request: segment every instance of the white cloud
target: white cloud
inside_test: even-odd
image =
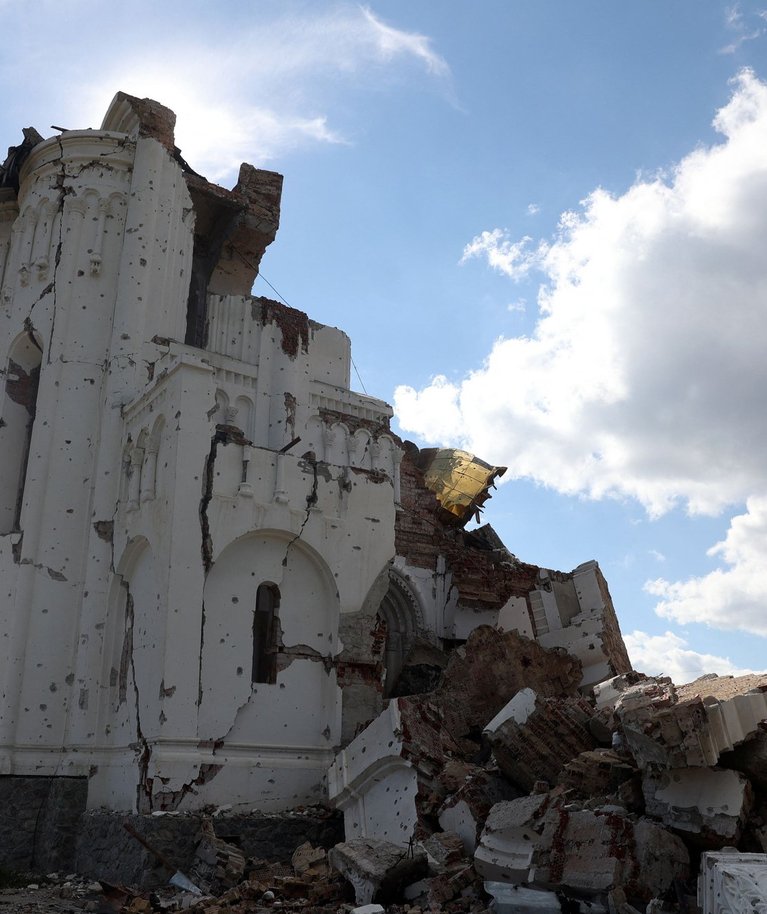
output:
[[[540,212],[540,208],[539,204],[535,203],[530,203],[527,208],[527,214],[532,216],[536,215]]]
[[[742,13],[739,4],[735,3],[725,8],[725,23],[728,28],[738,28],[742,27]]]
[[[732,41],[720,49],[719,54],[733,54],[746,42],[760,38],[766,31],[763,26],[757,25],[749,29],[739,4],[735,3],[725,9],[725,25],[728,30],[734,33],[734,37]],[[765,19],[764,11],[759,11],[754,16],[759,19]]]
[[[370,9],[363,7],[362,12],[373,31],[379,53],[387,59],[402,55],[406,56],[411,55],[421,60],[429,72],[438,76],[448,76],[449,68],[445,60],[433,50],[431,39],[426,36],[415,33],[410,33],[388,26],[375,16]]]
[[[411,401],[419,416],[419,434],[430,441],[436,441],[442,439],[445,426],[450,427],[451,421],[454,428],[459,428],[463,419],[457,402],[459,389],[444,376],[440,375],[433,378],[429,386],[419,393],[411,389]]]
[[[433,442],[459,444],[493,462],[510,466],[507,478],[529,477],[564,493],[637,498],[655,516],[682,500],[691,512],[715,513],[765,488],[764,452],[767,448],[767,414],[762,403],[767,381],[767,260],[764,256],[767,226],[767,87],[749,71],[741,72],[730,101],[717,115],[713,125],[724,137],[715,146],[697,148],[664,177],[643,178],[617,197],[598,188],[586,198],[579,213],[565,213],[554,240],[511,239],[501,228],[482,232],[467,245],[463,258],[483,257],[492,268],[519,280],[540,269],[544,281],[539,297],[540,318],[531,337],[498,338],[484,364],[458,382],[448,384],[443,377],[422,391],[400,386],[394,394],[400,426]]]
[[[666,562],[666,556],[661,552],[655,549],[650,549],[648,552],[649,555],[658,562]]]
[[[223,28],[225,14],[206,19],[207,32],[178,0],[151,7],[146,0],[135,0],[129,19],[118,9],[103,9],[92,0],[79,0],[52,9],[32,36],[20,18],[13,31],[18,40],[0,65],[0,72],[10,90],[36,60],[41,65],[70,40],[80,46],[95,20],[110,38],[107,43],[92,35],[87,54],[71,54],[61,62],[60,79],[46,87],[46,107],[56,111],[56,122],[75,127],[97,126],[116,90],[156,99],[177,112],[177,141],[190,165],[214,180],[224,180],[245,160],[263,164],[300,145],[347,142],[351,139],[335,121],[334,111],[348,118],[347,103],[337,104],[343,94],[426,78],[446,85],[450,73],[447,62],[434,50],[430,38],[383,23],[369,10],[350,3],[315,8],[288,3],[264,4],[257,16],[239,15],[237,28]],[[24,117],[34,116],[37,98],[22,84],[8,96],[24,98]]]
[[[767,537],[767,497],[754,497],[747,501],[747,512],[732,519],[725,539],[710,549],[708,554],[722,560],[726,567],[716,569],[708,574],[677,582],[669,582],[662,578],[647,582],[644,589],[661,599],[656,608],[658,615],[684,624],[690,622],[702,622],[715,627],[739,629],[763,636],[767,636]]]
[[[537,247],[531,248],[532,239],[527,235],[519,241],[513,242],[508,239],[506,231],[498,228],[491,231],[484,231],[465,246],[460,263],[464,263],[470,259],[483,256],[491,267],[517,281],[521,280],[535,267],[539,264],[547,249],[545,242],[540,242]]]
[[[683,685],[707,673],[715,673],[719,675],[744,675],[755,672],[762,672],[749,669],[736,668],[728,658],[697,652],[689,648],[687,641],[670,631],[666,631],[663,635],[651,635],[642,631],[636,630],[623,637],[634,668],[649,675],[668,675],[676,685]]]

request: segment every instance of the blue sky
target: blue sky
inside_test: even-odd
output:
[[[96,127],[116,90],[158,99],[178,112],[177,141],[192,167],[230,186],[243,159],[285,174],[282,228],[262,262],[263,274],[290,304],[350,333],[356,365],[367,392],[396,403],[401,434],[418,442],[462,446],[510,469],[485,514],[512,551],[526,561],[567,570],[594,557],[604,570],[637,669],[670,672],[680,682],[704,672],[767,667],[767,499],[765,386],[767,373],[767,2],[555,0],[372,0],[366,5],[341,2],[134,2],[129,6],[80,0],[20,4],[0,0],[6,40],[0,63],[4,95],[0,119],[5,146],[18,142],[22,126]],[[274,295],[261,278],[253,291]]]

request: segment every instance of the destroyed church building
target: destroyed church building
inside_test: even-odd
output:
[[[565,574],[527,565],[508,552],[488,525],[467,531],[501,470],[460,451],[421,450],[392,433],[388,404],[350,390],[350,342],[346,335],[276,301],[250,296],[262,256],[278,230],[282,177],[244,164],[231,191],[210,183],[190,169],[174,144],[174,114],[160,104],[117,93],[99,129],[67,130],[47,139],[28,128],[0,171],[0,781],[13,781],[16,798],[59,783],[86,807],[140,813],[229,804],[235,809],[275,811],[334,798],[343,809],[375,808],[375,727],[399,731],[407,695],[432,688],[469,638],[510,639],[522,650],[567,660],[565,676],[580,691],[631,669],[604,579],[594,561]],[[467,732],[486,726],[457,695],[450,701]],[[365,764],[342,755],[355,736],[371,745]],[[364,809],[352,826],[364,834]],[[401,756],[398,770],[414,766]]]

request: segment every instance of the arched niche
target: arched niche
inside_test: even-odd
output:
[[[386,673],[384,683],[384,698],[391,695],[402,670],[404,661],[423,627],[418,601],[405,580],[393,570],[389,571],[389,587],[378,609],[378,616],[386,625],[386,638],[384,660]]]
[[[20,529],[27,467],[37,406],[42,353],[41,346],[31,333],[23,333],[16,339],[10,348],[3,383],[0,419],[0,534],[7,534]]]
[[[235,410],[234,417],[234,423],[243,433],[247,439],[252,440],[254,435],[253,428],[254,406],[251,398],[241,395],[236,398],[234,405]]]
[[[200,679],[199,737],[217,739],[230,730],[237,708],[244,708],[256,694],[273,710],[296,698],[285,685],[286,674],[294,675],[296,664],[306,664],[306,690],[301,696],[305,711],[316,703],[317,721],[325,714],[327,670],[321,659],[337,653],[339,598],[333,575],[319,554],[286,530],[258,530],[229,543],[216,557],[205,582]],[[259,597],[266,586],[274,595],[272,644],[279,655],[273,677],[268,673],[254,676],[254,639],[261,630],[255,613],[269,609]],[[254,730],[247,739],[258,741],[263,737]],[[280,723],[279,736],[291,736]]]
[[[372,469],[371,444],[371,435],[366,429],[361,428],[356,430],[350,442],[350,463],[354,466],[366,469]]]

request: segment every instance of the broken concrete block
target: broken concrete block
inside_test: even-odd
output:
[[[592,706],[583,698],[544,698],[528,687],[519,691],[509,703],[488,723],[483,732],[488,739],[499,767],[506,777],[525,790],[531,790],[537,780],[546,780],[553,785],[565,764],[578,754],[594,748],[597,743],[587,726],[594,714]]]
[[[718,852],[707,852],[702,855],[697,897],[698,905],[703,914],[748,914],[767,911],[767,854],[741,853],[729,848]]]
[[[765,684],[744,693],[736,694],[727,699],[719,700],[712,696],[703,696],[702,700],[705,706],[710,727],[714,734],[718,753],[730,750],[752,736],[767,717],[767,677],[762,677]]]
[[[662,821],[666,825],[676,830],[699,836],[710,844],[736,843],[751,805],[752,794],[748,780],[737,771],[706,768],[685,768],[669,770],[646,771],[643,776],[643,789],[647,814]]]
[[[405,886],[415,882],[427,873],[428,869],[426,852],[419,848],[405,849],[390,842],[373,838],[357,838],[337,845],[331,849],[328,856],[330,864],[353,886],[357,903],[363,905],[369,904],[377,898],[384,902],[395,899]]]
[[[296,875],[314,877],[326,875],[328,869],[326,849],[320,847],[316,848],[312,846],[310,842],[305,842],[296,849],[291,858],[291,864]]]
[[[648,679],[647,675],[632,670],[630,672],[615,676],[593,685],[593,696],[597,709],[609,708],[613,707],[623,693],[628,689]]]
[[[448,659],[445,652],[422,638],[416,638],[404,660],[391,693],[392,697],[400,697],[431,692],[437,687]]]
[[[623,886],[632,898],[645,902],[654,897],[665,894],[673,885],[676,880],[683,880],[687,878],[690,867],[690,858],[685,845],[679,837],[660,827],[650,819],[645,817],[635,820],[631,818],[635,822],[633,830],[634,848],[634,871],[637,875],[635,880],[630,870],[624,870],[624,875],[628,875],[628,879],[623,881]]]
[[[328,796],[335,806],[344,812],[346,838],[375,837],[406,847],[414,835],[418,821],[417,796],[419,792],[419,777],[427,782],[423,794],[440,793],[437,783],[431,783],[442,770],[449,755],[450,738],[442,726],[439,711],[422,697],[391,699],[383,712],[336,757],[328,772]]]
[[[453,871],[438,874],[427,881],[427,888],[426,899],[429,911],[440,911],[444,909],[445,904],[461,895],[474,894],[473,885],[477,879],[477,875],[472,865],[465,865]]]
[[[669,680],[649,680],[625,691],[616,703],[615,712],[628,745],[640,766],[655,765],[670,768],[714,766],[722,752],[730,750],[755,734],[767,716],[767,676],[708,677],[676,690]]]
[[[507,882],[590,897],[603,895],[615,888],[624,887],[632,897],[645,901],[666,891],[676,878],[685,878],[689,865],[689,857],[682,841],[649,819],[635,820],[619,806],[607,806],[592,810],[565,803],[562,793],[552,793],[499,804],[490,811],[474,860],[477,872],[489,881]]]
[[[493,910],[499,914],[560,914],[562,909],[560,901],[555,892],[538,889],[497,881],[485,880],[484,885],[485,890],[493,899]]]
[[[511,883],[526,883],[532,878],[534,853],[540,840],[540,833],[544,823],[540,821],[550,802],[549,795],[537,795],[500,803],[493,807],[488,816],[474,858],[475,870],[486,880]]]
[[[545,825],[535,857],[534,884],[546,888],[554,888],[586,895],[601,895],[622,886],[632,897],[645,902],[669,889],[676,878],[685,878],[689,867],[689,856],[682,841],[649,819],[632,820],[621,807],[609,806],[594,810],[579,810],[561,806],[547,811]]]
[[[709,743],[705,711],[700,701],[689,703],[679,711],[676,688],[668,677],[660,677],[646,680],[625,690],[615,704],[615,714],[626,744],[641,767],[656,765],[664,767],[682,767],[687,764],[702,766],[715,763],[716,755]],[[696,761],[688,762],[688,757],[694,757]]]

